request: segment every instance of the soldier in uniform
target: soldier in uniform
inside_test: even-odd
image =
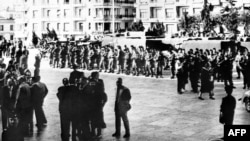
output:
[[[106,73],[107,70],[106,65],[106,61],[105,60],[107,56],[107,55],[105,47],[102,47],[100,53],[100,61],[99,68],[99,72],[103,72],[102,71],[103,68]]]
[[[84,69],[88,70],[89,68],[89,48],[86,46],[84,46],[83,53],[84,54],[83,57],[83,62],[82,60],[83,65],[83,69]]]
[[[124,48],[125,46],[124,50],[125,54],[125,58],[124,56],[125,60],[124,59],[125,62],[124,63],[126,74],[129,75],[130,73],[131,59],[131,54],[127,46],[125,44]]]
[[[123,73],[124,72],[124,68],[125,56],[124,52],[121,48],[121,46],[118,46],[118,60],[117,58],[118,62],[118,66],[117,64],[118,68],[118,70],[117,74]]]
[[[61,64],[61,68],[65,68],[67,56],[67,47],[66,46],[62,46],[60,52]]]
[[[114,48],[113,47],[109,47],[108,58],[108,71],[109,69],[108,73],[113,73],[114,69],[113,71],[114,56]]]
[[[137,75],[138,77],[139,74],[137,65],[138,57],[138,53],[136,49],[132,44],[131,46],[132,51],[131,54],[132,66],[131,70],[132,68],[132,71],[133,75]]]
[[[60,55],[59,57],[60,49],[59,45],[56,45],[56,48],[52,51],[53,53],[53,67],[56,68],[54,67],[58,68],[59,66],[59,61],[60,57],[59,59]]]

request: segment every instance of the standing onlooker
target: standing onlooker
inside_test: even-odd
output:
[[[234,116],[234,112],[236,105],[236,101],[234,97],[232,96],[233,88],[235,87],[228,85],[230,86],[225,86],[225,90],[227,94],[227,96],[222,99],[222,105],[221,103],[220,113],[222,118],[221,122],[226,125],[232,125],[233,123]]]
[[[47,86],[44,83],[40,82],[40,76],[35,76],[37,77],[33,77],[32,80],[33,83],[31,87],[31,95],[33,107],[35,111],[36,119],[37,123],[36,125],[38,129],[39,130],[40,130],[46,125],[47,121],[42,107],[43,105],[44,99],[46,96],[48,92]]]
[[[23,134],[28,135],[32,132],[33,128],[33,123],[32,119],[33,113],[31,100],[31,96],[30,87],[26,82],[26,80],[24,76],[20,76],[18,80],[19,84],[19,86],[17,92],[15,106],[17,113],[20,119],[20,125],[23,132]]]
[[[59,100],[59,108],[61,124],[61,137],[62,141],[69,141],[70,133],[70,124],[72,123],[72,141],[75,141],[76,136],[74,135],[73,134],[75,134],[75,127],[73,130],[73,119],[74,113],[73,106],[75,102],[75,98],[77,97],[77,93],[74,92],[72,88],[74,88],[69,85],[69,80],[66,78],[65,78],[61,81],[63,82],[63,86],[59,87],[58,90],[57,96]]]
[[[117,83],[116,81],[117,87],[116,95],[115,106],[115,124],[116,132],[111,136],[118,137],[120,136],[121,121],[121,117],[124,123],[125,131],[125,135],[122,137],[126,138],[130,137],[130,133],[129,122],[127,115],[127,113],[131,108],[130,101],[131,97],[130,90],[124,86],[122,84],[122,78],[118,78]]]
[[[197,97],[201,100],[205,100],[202,97],[202,93],[208,92],[210,97],[210,99],[214,100],[213,94],[214,84],[213,74],[212,70],[211,65],[208,61],[202,69],[201,74],[201,88],[199,93],[199,97]]]

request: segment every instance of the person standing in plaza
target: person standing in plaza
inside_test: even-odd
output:
[[[209,94],[210,99],[214,100],[213,94],[214,95],[213,91],[214,87],[214,83],[213,74],[210,62],[206,62],[205,66],[202,68],[201,75],[201,88],[199,93],[199,97],[197,97],[201,100],[205,100],[202,97],[202,93],[208,92]]]
[[[63,84],[64,85],[58,88],[57,96],[59,100],[59,110],[60,114],[61,130],[61,137],[62,141],[69,141],[70,135],[70,124],[72,123],[72,141],[76,141],[76,127],[73,127],[74,126],[73,122],[75,114],[74,111],[75,111],[73,106],[77,97],[77,93],[75,93],[74,89],[72,89],[73,87],[69,85],[69,80],[66,78],[65,77],[62,81]]]
[[[123,86],[123,83],[122,78],[118,78],[118,79],[116,83],[117,87],[116,96],[115,105],[114,109],[115,113],[115,128],[116,130],[114,134],[111,135],[114,137],[119,137],[121,133],[121,119],[122,119],[124,124],[125,130],[125,135],[122,137],[126,138],[130,137],[130,131],[129,122],[128,118],[127,113],[131,108],[130,102],[131,98],[130,90],[127,87]]]
[[[38,130],[40,130],[47,124],[47,120],[42,107],[43,105],[44,99],[48,93],[47,85],[41,82],[40,81],[40,76],[35,76],[37,77],[33,77],[32,80],[33,83],[31,87],[31,98],[33,107],[35,111],[36,121]]]
[[[33,121],[32,116],[33,118],[33,112],[31,98],[30,86],[26,83],[26,80],[24,76],[21,76],[18,78],[19,86],[17,90],[16,98],[14,107],[16,110],[17,114],[20,119],[20,126],[22,130],[24,135],[30,135],[33,129]]]
[[[235,87],[228,85],[230,86],[225,86],[225,90],[227,94],[227,96],[222,99],[222,101],[220,109],[220,122],[225,125],[233,125],[234,113],[234,112],[236,105],[236,100],[233,95],[232,97],[233,88]]]

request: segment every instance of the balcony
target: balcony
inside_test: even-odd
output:
[[[135,15],[116,15],[116,17],[115,15],[116,19],[129,20],[133,20],[135,17]]]

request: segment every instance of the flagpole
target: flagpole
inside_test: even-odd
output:
[[[113,36],[112,34],[113,42],[114,44],[115,30],[115,7],[114,9],[115,4],[115,0],[111,1],[113,2],[112,5],[112,24],[113,28],[112,26],[113,30],[113,34],[112,32]]]

